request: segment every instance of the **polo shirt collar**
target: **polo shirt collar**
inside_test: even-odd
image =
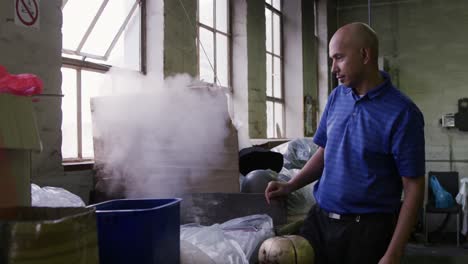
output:
[[[391,78],[388,73],[384,72],[385,71],[380,71],[381,74],[384,80],[383,82],[366,93],[363,97],[367,95],[370,99],[372,99],[379,95],[389,87],[391,86]],[[349,94],[352,90],[352,88],[342,85],[345,94]]]

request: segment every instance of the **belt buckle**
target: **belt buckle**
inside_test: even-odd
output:
[[[356,222],[360,222],[360,215],[356,216],[356,220],[355,218]]]
[[[334,213],[328,213],[328,217],[334,219],[339,220],[341,219],[341,215]]]

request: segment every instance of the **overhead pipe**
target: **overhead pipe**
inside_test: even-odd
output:
[[[372,27],[371,22],[371,0],[368,0],[368,23],[369,27]]]

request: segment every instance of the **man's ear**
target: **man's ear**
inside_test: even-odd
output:
[[[363,60],[364,65],[365,64],[368,64],[370,61],[370,48],[361,48],[360,51],[361,56]]]

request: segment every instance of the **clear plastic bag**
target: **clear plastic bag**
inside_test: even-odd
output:
[[[284,163],[283,167],[287,169],[301,169],[317,150],[318,146],[313,143],[313,138],[298,138],[283,144],[271,149],[273,151],[283,154],[284,159]]]
[[[274,171],[267,169],[269,170],[256,170],[249,172],[246,176],[242,176],[241,187],[241,192],[246,193],[264,193],[267,186],[270,181],[278,180],[278,173]]]
[[[256,257],[255,250],[257,250],[263,241],[268,238],[274,236],[273,225],[272,219],[267,215],[252,215],[233,219],[222,224],[216,224],[209,226],[203,226],[196,224],[190,224],[181,226],[181,240],[190,243],[198,248],[212,259],[215,263],[224,264],[245,264],[249,263],[248,259],[252,257]]]
[[[463,221],[461,233],[466,236],[468,232],[468,178],[462,178],[460,181],[460,188],[459,192],[456,197],[456,202],[461,205],[463,213]]]
[[[35,207],[84,207],[85,205],[84,201],[78,196],[62,188],[56,187],[45,187],[41,188],[41,187],[35,184],[31,184],[31,188],[32,206]]]
[[[307,185],[293,192],[288,195],[287,204],[287,208],[288,216],[305,215],[310,209],[312,205],[316,203],[315,199],[313,195],[313,189],[316,182]],[[300,169],[290,169],[290,170],[283,168],[283,170],[279,173],[278,178],[279,180],[287,182],[295,177],[299,173]]]
[[[251,259],[252,256],[256,257],[259,254],[255,254],[262,242],[267,239],[274,236],[273,226],[273,222],[271,217],[267,215],[263,214],[264,215],[254,215],[238,218],[233,219],[222,224],[221,226],[223,230],[225,235],[238,242],[246,256],[247,259]]]
[[[216,264],[208,255],[192,244],[184,240],[180,240],[180,264]]]
[[[215,224],[211,226],[201,226],[197,224],[189,224],[181,226],[180,236],[182,241],[188,242],[198,248],[212,259],[216,264],[247,264],[249,263],[241,247],[236,241],[225,236],[225,235],[219,224]]]
[[[462,210],[464,211],[468,211],[468,178],[462,178],[460,181],[460,187],[459,192],[456,197],[456,202],[462,206]]]
[[[274,180],[287,182],[294,178],[301,169],[289,169],[283,168],[280,173],[270,170],[256,170],[251,172],[245,176],[241,184],[241,192],[250,193],[263,193],[265,190],[269,182]],[[298,216],[307,214],[311,206],[316,203],[313,193],[313,189],[316,182],[314,182],[289,194],[287,198],[287,212],[288,216]]]

